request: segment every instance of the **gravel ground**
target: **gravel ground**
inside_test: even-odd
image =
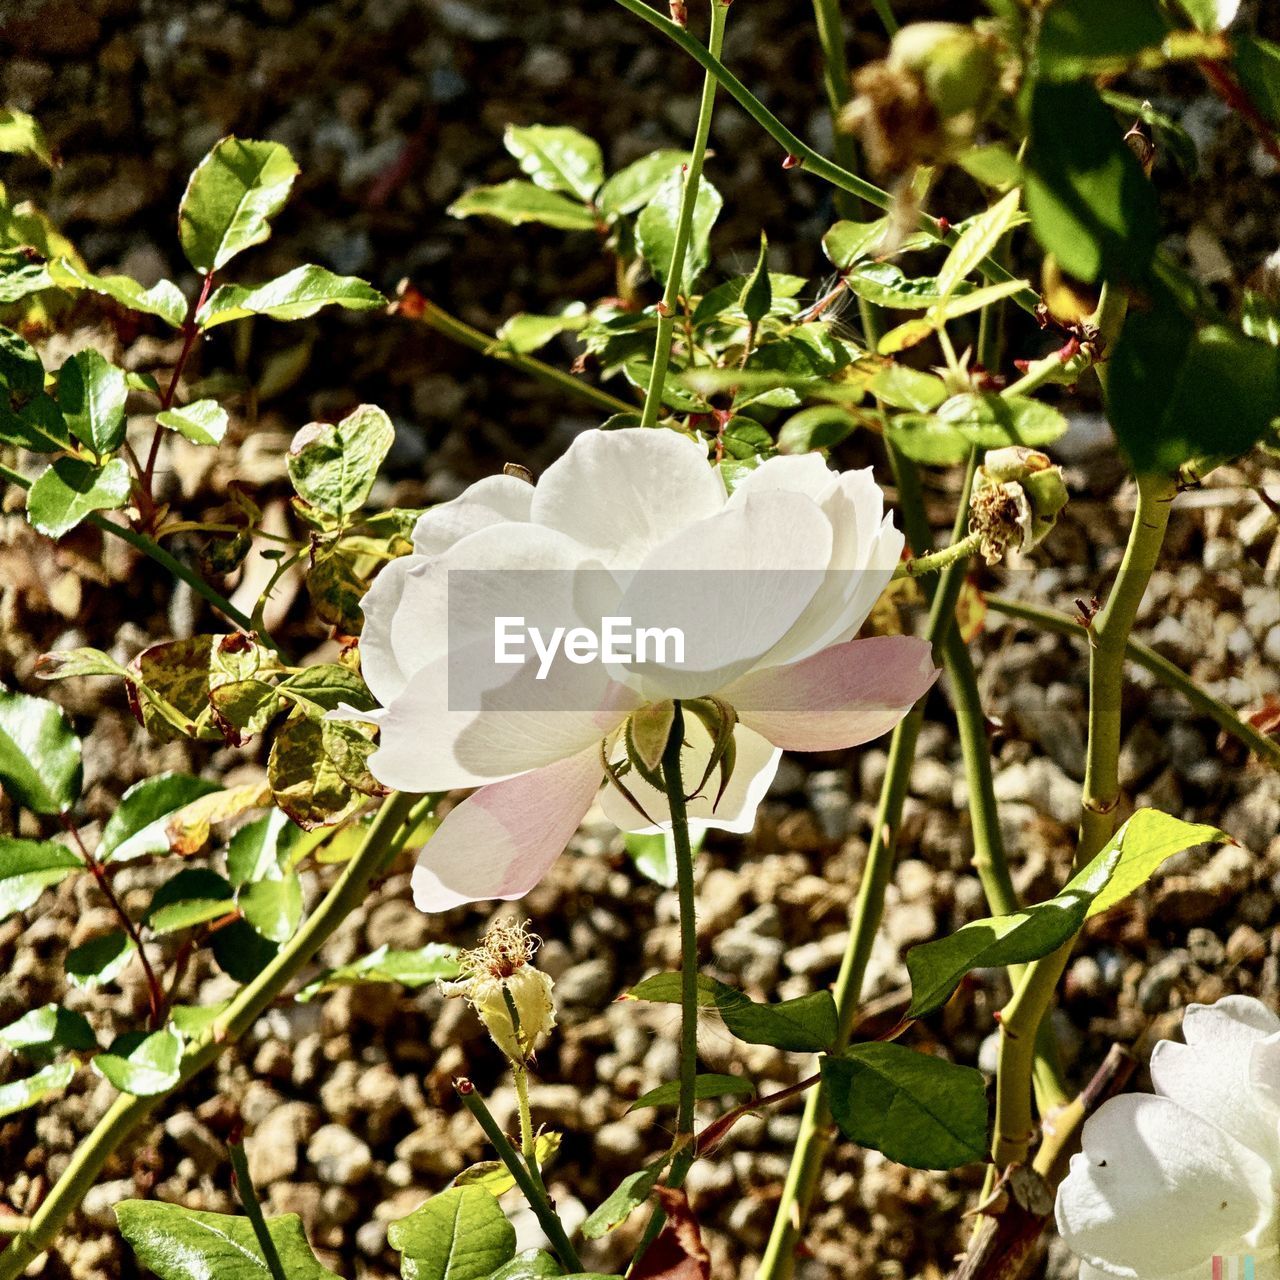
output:
[[[224,131],[282,139],[302,162],[300,193],[245,270],[264,277],[310,259],[390,288],[402,277],[490,331],[508,314],[609,292],[612,280],[588,240],[448,220],[442,209],[466,184],[510,176],[499,135],[507,120],[576,123],[600,137],[614,166],[687,137],[696,105],[696,70],[610,8],[390,0],[195,4],[15,0],[5,10],[13,54],[0,70],[5,100],[38,113],[66,159],[52,179],[16,164],[5,182],[40,199],[77,239],[90,263],[150,279],[178,270],[172,213],[190,167]],[[385,1227],[483,1153],[478,1132],[452,1100],[451,1077],[471,1074],[505,1122],[515,1099],[474,1016],[436,992],[364,987],[306,1005],[282,1005],[115,1158],[40,1275],[84,1278],[135,1274],[113,1231],[112,1202],[141,1193],[220,1211],[235,1207],[217,1132],[234,1097],[248,1126],[255,1174],[275,1211],[302,1213],[313,1241],[345,1276],[394,1276]],[[1126,693],[1122,777],[1128,800],[1225,827],[1240,845],[1180,858],[1152,891],[1092,925],[1067,977],[1057,1028],[1075,1079],[1086,1079],[1114,1039],[1130,1045],[1175,1030],[1181,1006],[1236,990],[1280,1000],[1280,774],[1247,764],[1177,697],[1136,671]],[[228,444],[215,458],[175,452],[170,483],[182,502],[215,506],[232,477],[283,494],[283,444],[301,422],[364,398],[386,405],[401,428],[381,502],[442,498],[510,457],[541,465],[590,419],[578,407],[397,320],[325,320],[256,331],[247,352],[214,338],[199,369],[276,385],[243,401]],[[678,958],[675,898],[637,877],[610,826],[590,816],[573,849],[520,908],[546,940],[541,963],[556,978],[562,1026],[540,1058],[534,1116],[566,1134],[550,1181],[570,1223],[669,1137],[652,1113],[627,1116],[627,1101],[675,1074],[674,1011],[613,1002],[626,985]],[[886,757],[878,748],[786,761],[747,844],[713,835],[699,860],[699,915],[707,970],[758,995],[798,995],[833,981]],[[1139,625],[1144,638],[1239,709],[1280,695],[1280,535],[1254,485],[1280,500],[1280,471],[1250,466],[1219,471],[1208,489],[1182,497]],[[990,616],[976,647],[1016,885],[1029,898],[1053,892],[1068,862],[1081,778],[1086,681],[1081,649]],[[131,654],[149,641],[207,625],[191,598],[86,533],[51,551],[13,514],[0,517],[0,678],[27,689],[39,651],[89,643]],[[914,1173],[843,1145],[832,1157],[801,1278],[938,1276],[961,1243],[975,1177]],[[931,694],[883,933],[867,979],[871,998],[904,987],[903,950],[985,913],[972,870],[964,781],[944,690]],[[1184,120],[1205,152],[1195,178],[1162,171],[1189,259],[1206,282],[1229,285],[1272,250],[1280,192],[1242,128],[1189,84]],[[1069,401],[1074,427],[1062,446],[1075,501],[1047,546],[1024,565],[983,575],[983,584],[1066,610],[1101,589],[1117,563],[1132,499],[1090,403]],[[744,264],[763,221],[782,269],[821,273],[818,240],[833,216],[828,191],[802,174],[784,174],[742,113],[719,111],[709,171],[729,199],[715,242],[724,274]],[[716,1160],[696,1164],[688,1182],[721,1276],[747,1274],[767,1234],[799,1116],[786,1108],[739,1124]],[[83,680],[54,688],[85,734],[88,810],[101,822],[127,784],[162,768],[193,768],[236,780],[260,768],[258,751],[150,744],[114,694]],[[773,108],[822,146],[825,126],[810,25],[777,0],[744,0],[734,8],[727,59]],[[0,928],[0,1023],[62,994],[57,957],[107,924],[97,891],[79,882]],[[110,1102],[112,1090],[85,1071],[61,1102],[0,1124],[0,1197],[27,1213]],[[377,947],[478,937],[486,912],[424,918],[408,902],[408,866],[398,869],[324,951],[330,965]],[[987,1067],[1004,979],[981,972],[948,1007],[911,1035]],[[709,1021],[701,1036],[705,1069],[747,1073],[767,1091],[808,1073],[799,1057],[738,1045]],[[141,1017],[146,995],[129,971],[117,991],[67,996],[103,1032]],[[105,341],[138,367],[173,357],[151,337],[92,331],[87,314],[70,341]],[[157,871],[128,867],[115,882],[133,911],[146,907]],[[227,981],[200,964],[185,979],[186,999],[222,999]],[[603,1241],[589,1263],[608,1270],[635,1240],[633,1223]],[[876,48],[865,6],[853,7],[860,47]],[[1039,351],[1034,334],[1014,329],[1012,355]],[[945,481],[938,483],[935,524],[950,523]],[[323,637],[289,618],[297,647]]]

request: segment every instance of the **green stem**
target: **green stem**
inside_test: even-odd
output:
[[[237,1194],[254,1231],[257,1240],[273,1280],[289,1280],[264,1218],[258,1195],[251,1176],[242,1142],[229,1143],[228,1149],[235,1178]]]
[[[1091,629],[1089,725],[1081,821],[1074,863],[1075,869],[1085,866],[1100,850],[1115,830],[1120,793],[1118,770],[1125,657],[1130,633],[1163,543],[1176,486],[1171,478],[1151,475],[1138,477],[1138,503],[1123,559],[1105,606],[1095,618]],[[999,1167],[1025,1162],[1034,1134],[1031,1087],[1035,1040],[1074,945],[1074,938],[1056,952],[1028,966],[1008,1005],[1002,1010],[993,1158]]]
[[[1237,739],[1260,759],[1276,768],[1280,768],[1280,743],[1257,729],[1225,702],[1208,693],[1189,675],[1149,646],[1131,637],[1126,642],[1126,658],[1151,673],[1163,684],[1181,694],[1193,708],[1215,722],[1223,732]],[[1003,615],[1023,621],[1048,632],[1084,640],[1090,639],[1090,629],[1067,615],[1042,606],[997,595],[989,595],[984,598],[988,608]]]
[[[579,1258],[545,1192],[540,1192],[527,1168],[479,1095],[471,1081],[463,1079],[455,1082],[455,1089],[524,1195],[562,1265],[571,1273],[581,1273],[582,1267]]]
[[[87,521],[103,531],[123,540],[166,569],[176,578],[184,582],[202,598],[237,626],[246,631],[252,630],[251,619],[210,586],[196,573],[153,540],[125,526],[114,523],[97,511],[87,515]],[[27,491],[33,482],[10,467],[0,464],[0,477]],[[264,637],[265,642],[275,647],[268,637]]]
[[[821,155],[783,125],[719,60],[684,30],[641,0],[615,0],[618,4],[660,31],[698,62],[764,131],[809,172],[882,210],[889,210],[894,204],[893,196]],[[921,214],[919,227],[941,243],[952,244],[960,237],[954,229],[946,229],[934,218]],[[1014,278],[990,256],[978,265],[984,277],[989,283],[1006,283]],[[1014,303],[1034,314],[1041,298],[1028,286],[1012,296]]]
[[[699,113],[684,182],[673,247],[661,304],[652,365],[646,393],[641,426],[650,428],[656,425],[664,391],[692,227],[694,211],[699,193],[717,86],[715,77],[709,73],[704,78]],[[722,47],[729,6],[726,0],[712,0],[708,47],[713,57],[719,57]]]
[[[362,845],[314,913],[255,980],[243,988],[213,1026],[184,1051],[176,1090],[213,1062],[257,1020],[349,914],[364,901],[370,884],[400,850],[399,837],[403,831],[412,829],[419,811],[435,799],[394,792],[385,800]],[[68,1166],[43,1201],[27,1229],[15,1236],[0,1257],[0,1280],[15,1280],[52,1242],[69,1216],[76,1210],[115,1150],[141,1125],[167,1094],[139,1097],[123,1092],[76,1150]]]
[[[693,1160],[693,1136],[697,1058],[698,969],[693,860],[681,770],[681,754],[684,737],[684,718],[679,700],[674,703],[674,716],[662,760],[662,771],[671,819],[672,838],[676,857],[681,939],[681,994],[680,1083],[674,1157],[667,1185],[679,1188]]]
[[[610,413],[635,412],[636,406],[536,358],[507,349],[499,341],[453,316],[429,300],[422,299],[412,308],[402,305],[402,311],[453,342],[516,368],[549,385],[566,392]]]
[[[873,5],[883,25],[888,36],[892,37],[898,31],[899,27],[896,17],[888,0],[873,0]]]
[[[913,578],[940,571],[957,562],[966,562],[979,548],[981,537],[977,534],[968,534],[949,546],[936,551],[913,557],[899,564],[893,574],[894,579]]]

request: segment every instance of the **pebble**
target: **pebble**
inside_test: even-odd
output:
[[[193,1160],[200,1171],[206,1173],[213,1172],[226,1162],[226,1148],[204,1124],[190,1113],[180,1111],[169,1117],[164,1124],[165,1133]]]
[[[1139,1007],[1144,1013],[1153,1014],[1166,1010],[1175,986],[1190,967],[1191,957],[1185,949],[1178,949],[1165,955],[1149,966],[1139,981],[1136,994]]]
[[[338,1186],[350,1186],[359,1183],[373,1171],[373,1159],[370,1147],[342,1124],[325,1124],[316,1131],[307,1148],[307,1156],[321,1181]]]
[[[555,984],[555,996],[558,1004],[596,1008],[602,1007],[614,996],[614,967],[612,959],[606,956],[600,956],[572,966],[562,974]]]

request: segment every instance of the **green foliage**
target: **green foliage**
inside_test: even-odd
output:
[[[0,689],[0,785],[18,803],[39,814],[52,815],[66,812],[79,796],[82,783],[81,745],[61,709],[54,703],[20,693]]]
[[[666,1156],[625,1177],[618,1186],[584,1221],[580,1229],[585,1239],[597,1239],[614,1229],[649,1199],[668,1161]]]
[[[107,1052],[97,1054],[92,1060],[94,1070],[120,1091],[141,1097],[152,1096],[168,1092],[178,1084],[183,1047],[182,1037],[173,1030],[163,1029],[152,1033],[131,1032],[116,1038]]]
[[[741,1097],[752,1097],[756,1091],[754,1083],[743,1076],[711,1073],[700,1073],[695,1078],[694,1098],[701,1100],[730,1096]],[[675,1105],[679,1102],[680,1081],[669,1081],[647,1092],[630,1104],[628,1111],[640,1109]]]
[[[175,431],[196,445],[214,445],[220,443],[225,435],[229,420],[227,411],[215,401],[207,399],[195,402],[183,407],[161,411],[155,418],[159,425]]]
[[[394,440],[394,429],[388,416],[375,406],[362,405],[337,424],[314,423],[302,429],[294,438],[288,456],[289,475],[300,497],[326,514],[342,520],[361,509],[367,499],[379,468]]]
[[[175,328],[183,324],[187,308],[186,301],[178,287],[171,281],[163,280],[147,289],[131,278],[123,275],[100,276],[65,258],[59,258],[48,263],[49,276],[53,283],[63,289],[71,291],[84,290],[107,298],[130,310],[157,316]]]
[[[98,936],[68,951],[65,962],[66,974],[72,985],[79,988],[91,988],[110,983],[128,964],[136,949],[134,942],[124,930],[114,930]]]
[[[0,1118],[36,1106],[52,1094],[61,1091],[71,1082],[76,1070],[76,1063],[71,1060],[64,1060],[41,1069],[32,1075],[0,1085]]]
[[[0,919],[27,909],[37,901],[45,889],[59,883],[71,873],[84,868],[83,860],[69,847],[50,841],[41,841],[0,837]]]
[[[401,1273],[405,1280],[486,1280],[499,1267],[509,1262],[515,1254],[515,1233],[494,1196],[479,1186],[455,1187],[433,1197],[408,1216],[392,1223],[388,1230],[388,1243],[401,1254]]]
[[[673,150],[658,150],[645,155],[609,178],[598,193],[598,205],[606,217],[612,218],[637,212],[650,202],[669,175],[680,170],[689,163],[690,156],[688,152]]]
[[[513,179],[497,185],[473,188],[449,206],[449,213],[458,218],[479,215],[487,216],[510,225],[536,223],[567,231],[590,231],[596,226],[596,218],[588,207],[558,192],[545,189],[530,182]]]
[[[100,457],[115,451],[123,441],[125,432],[125,404],[128,395],[124,372],[114,367],[96,351],[90,349],[76,354],[64,364],[58,375],[58,401],[68,428],[72,434]]]
[[[677,171],[669,175],[636,219],[635,232],[637,248],[658,281],[665,284],[671,264],[686,176]],[[688,296],[694,283],[708,265],[710,257],[709,236],[723,205],[722,196],[704,176],[700,181],[694,207],[689,242],[685,255],[684,268],[678,291],[682,296]]]
[[[186,257],[193,267],[206,274],[221,268],[236,255],[270,236],[270,220],[283,207],[299,169],[286,149],[279,144],[227,137],[219,141],[193,172],[179,207],[179,238]]]
[[[1047,8],[1041,24],[1037,49],[1037,71],[1044,81],[1062,81],[1123,71],[1144,53],[1157,50],[1169,31],[1155,0],[1128,0],[1118,7],[1107,0],[1057,0]]]
[[[335,305],[347,310],[360,311],[380,309],[387,304],[387,299],[370,285],[355,277],[341,276],[314,264],[300,266],[273,280],[257,286],[223,285],[214,291],[196,316],[196,323],[204,330],[249,316],[262,315],[281,321],[294,321],[310,317],[326,306]]]
[[[504,145],[520,164],[521,168],[538,187],[551,191],[563,192],[588,204],[603,181],[604,167],[601,149],[593,139],[570,127],[537,125],[523,126],[509,125],[504,134]]]
[[[912,1000],[907,1016],[918,1019],[948,1001],[964,975],[974,969],[1026,963],[1053,952],[1077,934],[1086,918],[1106,910],[1144,884],[1171,855],[1199,844],[1228,842],[1229,836],[1213,827],[1187,823],[1154,809],[1141,809],[1134,814],[1086,867],[1073,876],[1058,895],[1012,914],[970,922],[946,938],[916,946],[907,953],[907,965],[912,984]]]
[[[164,1280],[270,1280],[271,1273],[248,1218],[187,1209],[178,1205],[155,1201],[126,1200],[114,1207],[119,1228],[142,1264]],[[266,1219],[267,1229],[289,1280],[336,1280],[334,1274],[319,1264],[306,1239],[300,1218],[294,1213]]]
[[[700,974],[698,983],[699,1007],[717,1009],[732,1035],[748,1043],[762,1044],[797,1052],[815,1052],[829,1048],[836,1036],[836,1009],[830,992],[822,991],[773,1004],[755,1002],[738,990]],[[681,979],[679,973],[662,973],[643,980],[628,992],[628,998],[667,1003],[679,1003]]]
[[[986,1085],[982,1073],[892,1042],[853,1045],[842,1057],[822,1057],[820,1071],[833,1117],[844,1136],[911,1168],[948,1169],[982,1159],[986,1153],[987,1125]]]
[[[63,1007],[55,1003],[49,1003],[26,1013],[0,1030],[0,1047],[12,1053],[18,1053],[35,1060],[45,1059],[62,1050],[81,1051],[96,1049],[97,1041],[91,1026],[83,1014]]]
[[[442,943],[429,943],[417,949],[396,950],[384,945],[352,962],[326,971],[299,990],[296,1000],[306,1002],[323,993],[341,986],[368,983],[397,983],[412,990],[442,980],[450,980],[459,976],[458,949],[454,946]]]
[[[58,540],[95,511],[118,509],[128,501],[131,489],[130,470],[123,459],[113,458],[100,465],[65,456],[56,460],[37,477],[28,494],[27,518],[36,531]]]

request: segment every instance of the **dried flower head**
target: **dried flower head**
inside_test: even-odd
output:
[[[1028,550],[1039,543],[1053,527],[1067,500],[1067,492],[1060,467],[1055,466],[1047,455],[1038,450],[1013,446],[988,452],[976,476],[969,516],[969,528],[980,537],[980,549],[989,564],[995,564],[1010,550]]]
[[[465,997],[481,1018],[495,1043],[514,1066],[522,1067],[532,1059],[539,1041],[556,1026],[552,979],[530,963],[542,940],[530,930],[527,922],[507,918],[493,922],[477,948],[462,952],[458,963],[463,976],[459,981],[439,984],[445,995]]]

